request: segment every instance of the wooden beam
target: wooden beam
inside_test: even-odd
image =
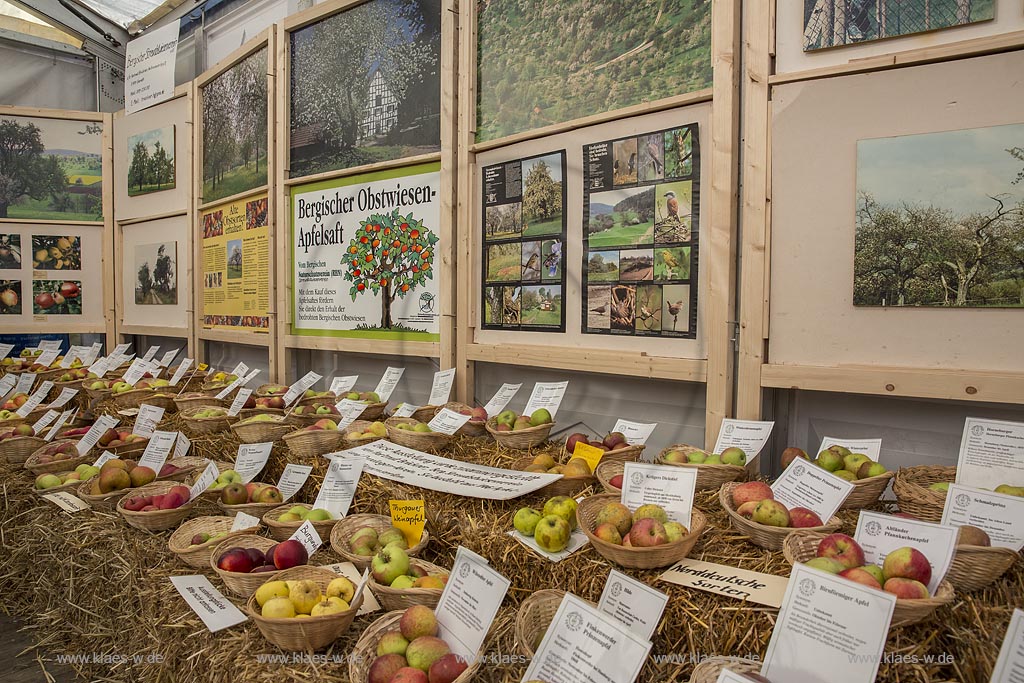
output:
[[[439,369],[457,368],[456,338],[457,320],[456,292],[459,286],[456,280],[459,262],[457,244],[459,222],[457,218],[457,198],[459,171],[458,128],[456,121],[458,114],[458,61],[459,57],[457,0],[444,0],[441,9],[441,66],[440,133],[441,151],[440,188],[440,249],[437,254],[440,266],[438,306],[439,356]],[[472,262],[461,261],[462,269],[469,269]],[[469,224],[462,224],[462,230],[471,229]]]
[[[478,285],[473,280],[471,264],[475,262],[472,252],[473,234],[477,224],[473,214],[473,209],[476,189],[474,181],[476,161],[472,148],[475,142],[477,89],[477,7],[475,2],[463,0],[457,9],[458,41],[458,98],[457,105],[458,165],[456,208],[457,221],[456,274],[455,312],[457,323],[455,330],[456,371],[454,388],[456,400],[474,406],[475,388],[475,368],[467,353],[474,339],[477,322],[473,314],[473,297]]]
[[[387,160],[349,168],[327,171],[297,178],[287,177],[283,182],[283,186],[304,185],[321,181],[358,175],[379,171],[425,163],[442,161],[442,153],[433,152],[414,156]],[[441,148],[447,151],[447,147],[443,143]],[[442,130],[445,119],[442,113]],[[283,104],[287,104],[287,94]],[[283,159],[289,159],[286,154]],[[287,169],[290,175],[290,168]]]
[[[434,342],[415,342],[396,340],[391,340],[293,335],[282,335],[282,344],[289,349],[299,349],[380,355],[439,358],[442,344]]]

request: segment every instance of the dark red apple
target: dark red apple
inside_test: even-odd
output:
[[[66,281],[60,286],[60,294],[67,299],[76,298],[79,294],[80,290],[78,285],[74,282]]]
[[[36,305],[43,309],[48,309],[54,305],[54,301],[53,296],[49,293],[44,292],[39,294],[35,296],[35,301]]]
[[[217,564],[218,568],[224,571],[239,573],[248,573],[252,571],[253,567],[253,561],[244,548],[233,548],[224,553],[219,559]]]
[[[581,433],[574,433],[568,437],[565,447],[566,453],[573,454],[577,441],[578,442],[588,443],[589,439],[588,435]]]
[[[308,559],[308,555],[304,546],[298,540],[290,539],[280,543],[275,547],[273,557],[273,562],[278,569],[287,569],[296,566],[305,565]]]
[[[254,567],[261,566],[266,564],[266,558],[264,553],[258,549],[250,547],[245,549],[245,551],[249,556],[252,561]]]

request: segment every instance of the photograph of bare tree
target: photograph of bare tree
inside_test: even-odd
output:
[[[859,306],[1013,307],[1024,307],[1024,124],[991,127],[858,141],[854,305]]]

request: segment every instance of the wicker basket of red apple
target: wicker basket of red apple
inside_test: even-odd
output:
[[[688,683],[717,683],[722,671],[726,670],[744,676],[743,680],[753,683],[773,683],[759,674],[762,667],[762,662],[738,657],[720,656],[703,659],[695,666]]]
[[[337,422],[340,414],[334,404],[315,402],[310,403],[301,403],[292,408],[286,415],[286,421],[298,427],[304,427],[315,423],[321,419],[330,419]]]
[[[414,418],[400,417],[392,417],[385,420],[385,424],[389,440],[399,445],[421,451],[435,453],[444,449],[452,442],[453,436],[445,433],[433,431],[427,422],[418,421]]]
[[[34,450],[26,459],[23,467],[36,475],[72,470],[81,464],[89,462],[92,456],[87,455],[79,455],[77,448],[78,440],[57,440]]]
[[[117,504],[117,510],[130,526],[147,531],[162,531],[176,527],[180,522],[187,518],[195,503],[190,498],[189,488],[183,485],[164,481],[155,481],[136,489],[131,496],[122,497]]]
[[[250,395],[243,404],[238,413],[239,419],[247,419],[262,414],[282,416],[286,416],[285,407],[285,402],[282,396],[257,396]]]
[[[653,504],[643,505],[633,511],[621,503],[618,494],[599,494],[583,499],[577,510],[578,523],[598,553],[610,561],[624,567],[638,569],[652,569],[668,566],[688,557],[707,524],[706,518],[698,509],[692,509],[689,528],[668,519],[665,509]]]
[[[228,483],[220,490],[220,495],[217,502],[218,506],[225,514],[232,515],[242,512],[254,516],[262,518],[265,513],[283,504],[283,496],[277,487],[268,483],[252,482],[244,484],[239,481]]]
[[[344,432],[339,430],[335,421],[328,418],[323,418],[312,424],[286,434],[282,438],[292,454],[301,459],[312,459],[324,454],[338,450],[341,446],[344,438]]]
[[[911,515],[915,518],[940,524],[943,513],[949,484],[955,481],[957,468],[953,466],[924,465],[900,469],[894,476],[893,488],[900,510]]]
[[[520,605],[517,611],[514,629],[517,648],[529,658],[533,657],[563,600],[567,592],[557,589],[542,589],[531,593]]]
[[[390,543],[377,552],[371,560],[369,584],[381,605],[386,609],[404,609],[416,604],[434,607],[438,602],[448,579],[448,571],[437,565],[415,558],[410,558],[402,544]]]
[[[168,548],[188,566],[201,569],[209,568],[211,554],[216,547],[227,540],[246,535],[256,534],[260,525],[234,531],[230,531],[236,519],[228,516],[205,516],[188,520],[182,524],[173,532],[168,541]]]
[[[487,435],[486,424],[488,417],[486,410],[482,407],[475,407],[459,402],[449,402],[440,407],[448,409],[463,415],[469,415],[470,419],[456,432],[457,435],[477,437]]]
[[[92,423],[82,420],[76,419],[73,424],[66,424],[60,427],[56,433],[55,438],[62,439],[71,439],[80,440],[91,429]],[[52,427],[48,427],[42,431],[48,437]]]
[[[438,623],[431,607],[415,605],[385,614],[372,623],[363,633],[353,648],[349,662],[348,678],[351,683],[448,683],[469,683],[483,661],[481,652],[470,662],[452,652],[448,643],[438,637]]]
[[[240,419],[235,416],[230,416],[227,409],[219,405],[203,404],[187,407],[179,412],[185,432],[191,437],[197,437],[227,431],[232,423]]]
[[[639,460],[645,447],[644,445],[630,445],[626,440],[625,436],[620,432],[611,432],[600,439],[592,438],[583,432],[578,432],[567,437],[564,446],[566,453],[572,455],[577,443],[583,443],[604,451],[600,462],[631,462]]]
[[[499,445],[509,448],[525,450],[546,442],[555,424],[549,410],[541,408],[534,411],[530,416],[518,415],[512,410],[504,410],[496,416],[487,420],[485,427],[487,431]]]
[[[353,514],[345,517],[337,522],[333,527],[330,534],[330,543],[332,550],[346,560],[353,563],[360,570],[370,567],[374,556],[388,544],[407,545],[403,532],[392,525],[390,516],[371,514]],[[416,557],[426,548],[430,537],[429,533],[425,528],[417,544],[405,551],[409,557]]]
[[[310,566],[298,566],[278,572],[274,579],[260,585],[247,601],[246,610],[266,639],[275,646],[288,651],[314,651],[329,646],[350,627],[362,603],[362,594],[354,603],[355,586],[349,579],[326,569]]]
[[[882,463],[872,461],[867,455],[852,452],[846,446],[834,445],[821,451],[813,462],[804,450],[794,447],[786,448],[782,454],[782,469],[787,468],[794,459],[801,458],[807,460],[841,478],[852,483],[854,487],[842,505],[840,509],[860,509],[876,503],[894,476]]]
[[[379,396],[375,391],[363,392],[351,391],[337,397],[338,401],[345,399],[364,403],[366,406],[358,418],[362,420],[375,421],[383,417],[387,406],[387,401],[382,401]]]
[[[742,479],[745,475],[746,454],[741,449],[734,447],[725,449],[722,454],[709,454],[700,448],[684,444],[675,444],[662,450],[657,459],[658,464],[695,468],[697,472],[696,491],[718,489],[724,484]]]
[[[784,540],[795,528],[826,533],[837,531],[842,525],[841,519],[834,516],[826,524],[811,510],[800,507],[789,509],[779,501],[774,500],[774,494],[768,484],[758,481],[742,483],[730,482],[723,484],[719,492],[719,499],[721,506],[729,516],[733,528],[749,538],[754,544],[769,550],[782,550]]]
[[[594,472],[594,473],[606,493],[620,494],[621,492],[625,463],[618,461],[611,461],[605,462],[602,458]]]
[[[218,407],[225,407],[225,401],[215,398],[213,391],[206,392],[199,391],[195,392],[187,392],[176,395],[173,399],[180,413],[199,406]]]
[[[291,537],[300,526],[307,521],[311,522],[321,539],[329,539],[334,526],[340,520],[326,509],[318,508],[314,509],[310,504],[301,503],[292,505],[285,505],[279,506],[265,513],[261,521],[269,528],[271,537],[277,540],[285,540]]]
[[[364,420],[356,420],[344,429],[344,447],[350,448],[371,443],[387,437],[387,428],[384,422],[376,421],[372,422]]]
[[[44,446],[47,442],[42,438],[36,436],[32,426],[25,422],[16,426],[0,428],[0,458],[11,464],[23,464],[32,453]]]
[[[328,390],[322,391],[317,391],[309,389],[304,392],[302,397],[297,401],[297,405],[328,405],[333,407],[340,399],[332,392]]]
[[[210,557],[210,565],[231,592],[244,597],[249,597],[262,585],[268,581],[273,580],[280,571],[308,564],[308,554],[304,546],[299,541],[291,539],[279,542],[258,535],[246,535],[242,537],[230,538],[219,543],[212,551]]]
[[[89,372],[87,368],[80,366],[66,369],[54,380],[54,386],[51,394],[55,399],[66,388],[81,390],[83,382],[88,378]]]
[[[573,496],[595,484],[597,480],[591,471],[589,464],[586,460],[580,457],[571,457],[564,463],[558,463],[550,454],[544,453],[531,457],[529,456],[516,460],[511,469],[523,471],[540,473],[561,474],[562,477],[539,489],[534,493],[545,496]]]
[[[838,575],[854,582],[895,595],[897,599],[889,628],[918,623],[932,616],[940,606],[951,603],[955,595],[953,587],[946,579],[939,583],[933,596],[929,591],[928,584],[932,576],[932,568],[926,556],[915,548],[908,546],[889,552],[881,566],[867,563],[863,549],[852,537],[841,533],[827,534],[802,528],[788,535],[783,546],[783,554],[791,564],[800,562],[819,570]]]

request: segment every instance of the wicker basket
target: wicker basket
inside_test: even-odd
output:
[[[106,447],[110,452],[120,458],[134,454],[140,454],[145,451],[149,443],[149,438],[138,440],[129,443],[124,444],[114,447]]]
[[[485,424],[485,428],[498,444],[507,448],[525,450],[544,443],[555,425],[555,422],[514,431],[496,431],[496,418],[491,418]]]
[[[151,403],[150,399],[153,397],[154,391],[149,388],[140,388],[109,395],[109,400],[112,405],[118,408],[137,408],[144,403]],[[173,405],[173,397],[171,397],[171,402]]]
[[[0,420],[0,430],[4,431],[28,422],[28,418],[12,417],[6,419]]]
[[[282,503],[247,503],[235,505],[228,505],[222,502],[218,496],[217,505],[226,515],[233,516],[239,512],[243,512],[250,515],[258,518],[262,518],[264,514],[282,505]]]
[[[34,436],[18,436],[7,438],[0,442],[0,460],[4,460],[10,464],[24,464],[28,457],[35,451],[46,445],[48,442],[41,438]]]
[[[861,509],[876,503],[893,478],[893,472],[888,472],[872,477],[860,479],[850,482],[855,486],[839,509]]]
[[[285,416],[285,409],[260,406],[252,408],[244,408],[240,409],[238,414],[237,419],[244,420],[257,415],[263,414]]]
[[[326,453],[334,452],[340,448],[344,439],[344,432],[336,429],[318,429],[316,430],[300,430],[286,434],[282,437],[290,452],[300,459],[312,459]]]
[[[296,405],[304,405],[325,404],[334,405],[339,402],[339,398],[332,392],[329,391],[324,394],[308,397],[303,397],[297,401]]]
[[[204,570],[210,566],[210,557],[215,547],[226,541],[245,535],[254,535],[258,530],[258,525],[249,528],[230,532],[235,518],[226,516],[205,516],[186,521],[172,534],[168,541],[168,548],[188,566]],[[190,541],[193,536],[202,532],[211,533],[227,532],[226,536],[197,545],[191,545]]]
[[[33,492],[38,495],[42,495],[66,491],[75,493],[77,488],[82,485],[83,480],[72,480],[64,484],[58,486],[45,489],[37,489],[33,487]],[[68,470],[55,473],[56,475],[69,474],[74,470]],[[91,478],[88,480],[83,481],[91,481]]]
[[[959,592],[969,592],[984,588],[992,584],[1014,565],[1021,555],[1008,548],[958,545],[955,550],[952,562],[945,578]]]
[[[387,404],[386,400],[381,402],[368,404],[360,414],[357,419],[373,422],[381,419],[384,415]]]
[[[62,393],[63,389],[71,389],[81,391],[84,379],[76,379],[71,381],[59,382],[55,382],[49,396],[50,400],[54,400]]]
[[[695,667],[688,683],[716,683],[722,671],[727,670],[739,674],[760,673],[762,666],[762,662],[736,657],[713,657],[702,661]]]
[[[114,512],[119,501],[127,495],[137,490],[131,488],[112,491],[108,493],[95,495],[90,493],[91,487],[91,480],[80,483],[76,491],[76,495],[81,499],[90,505],[93,509]]]
[[[273,572],[243,573],[224,571],[217,567],[217,561],[223,553],[234,547],[253,547],[265,552],[278,543],[274,540],[253,534],[249,534],[242,537],[235,537],[224,540],[215,546],[210,554],[209,565],[218,575],[226,586],[232,593],[247,598],[251,595],[262,585],[268,581],[275,580],[284,570]]]
[[[918,623],[927,619],[941,606],[952,602],[955,590],[948,580],[943,580],[939,585],[933,597],[925,599],[897,599],[889,628],[905,626]],[[810,529],[799,529],[791,532],[786,538],[783,545],[783,554],[789,563],[805,562],[815,557],[819,543],[828,534]]]
[[[369,567],[372,557],[353,554],[350,550],[348,540],[359,528],[369,526],[380,532],[392,528],[391,518],[383,515],[369,514],[353,514],[335,522],[330,534],[330,543],[332,550],[345,560],[353,563],[360,571]],[[406,551],[411,558],[419,555],[428,545],[430,536],[428,531],[424,529],[419,543]]]
[[[201,473],[210,462],[208,458],[193,456],[184,456],[182,457],[169,459],[164,463],[173,465],[179,468],[174,473],[162,477],[158,475],[156,479],[164,481],[186,482],[190,476],[198,472]]]
[[[294,503],[279,506],[265,513],[262,518],[262,522],[269,528],[271,537],[276,540],[281,541],[286,540],[291,537],[294,533],[304,522],[303,520],[288,522],[277,521],[279,517],[295,506],[300,506],[308,510],[312,510],[312,505],[301,503]],[[330,519],[321,521],[312,521],[313,525],[321,539],[329,540],[334,526],[339,523],[340,519]]]
[[[598,494],[584,499],[579,505],[576,512],[579,525],[587,536],[596,551],[606,559],[624,567],[638,569],[651,569],[665,567],[684,559],[689,555],[707,524],[707,520],[702,512],[694,507],[691,513],[691,522],[687,534],[679,540],[663,545],[646,548],[627,547],[610,543],[599,538],[593,534],[593,529],[596,525],[596,516],[606,504],[620,502],[620,496],[616,494]]]
[[[516,615],[514,630],[516,643],[519,650],[529,658],[533,657],[563,600],[567,592],[556,589],[543,589],[531,593],[520,605]],[[585,601],[592,605],[591,601]]]
[[[901,469],[894,474],[893,491],[897,499],[900,510],[918,519],[931,522],[940,523],[946,499],[946,492],[929,490],[928,485],[941,482],[953,482],[956,477],[956,466],[943,466],[925,465]]]
[[[419,451],[435,453],[447,447],[453,441],[453,436],[439,432],[417,432],[398,428],[398,424],[413,424],[419,421],[412,418],[400,417],[387,418],[385,423],[389,440],[396,444]]]
[[[435,415],[439,412],[442,406],[436,405],[426,405],[415,410],[410,417],[415,421],[424,422],[428,422],[433,419]]]
[[[293,618],[263,618],[254,593],[249,598],[246,605],[246,611],[268,641],[282,650],[307,652],[323,649],[331,644],[348,630],[355,618],[362,603],[362,596],[346,611],[334,614],[299,619]],[[330,570],[309,566],[298,566],[276,573],[275,580],[311,580],[318,584],[322,592],[326,592],[328,584],[339,576]]]
[[[371,572],[369,576],[368,584],[381,605],[388,610],[403,610],[418,604],[425,605],[432,608],[436,606],[444,589],[436,588],[416,588],[396,589],[376,583]],[[432,575],[441,574],[448,574],[448,570],[436,565],[417,558],[410,558],[410,566],[417,566]]]
[[[601,462],[609,461],[622,463],[639,461],[645,448],[645,445],[631,445],[605,452],[601,459]]]
[[[569,477],[564,475],[558,479],[532,493],[546,497],[563,496],[574,497],[588,488],[598,483],[597,477],[592,474],[590,475]],[[517,460],[513,463],[510,469],[514,470],[523,471],[533,462],[533,458],[528,456]]]
[[[386,437],[377,436],[361,439],[352,437],[356,433],[365,433],[367,429],[373,422],[365,420],[356,420],[346,427],[343,431],[344,448],[350,448],[375,442]]]
[[[199,406],[225,408],[227,406],[225,401],[216,399],[212,394],[204,394],[200,396],[177,396],[173,399],[179,412],[185,412],[192,408]]]
[[[113,392],[109,388],[99,389],[93,389],[86,387],[82,390],[87,398],[89,405],[94,406],[112,396]]]
[[[485,421],[477,421],[469,420],[455,433],[458,435],[475,437],[486,436],[487,433]],[[457,412],[465,410],[471,410],[472,406],[456,401],[445,403],[442,407]]]
[[[377,645],[383,635],[389,631],[397,630],[405,610],[396,610],[383,615],[368,626],[354,646],[349,657],[348,680],[352,683],[367,683],[369,679],[369,670],[376,657]],[[468,683],[475,676],[483,661],[482,651],[452,683]]]
[[[267,383],[261,385],[253,392],[255,396],[259,397],[284,396],[289,387],[273,383]],[[283,387],[285,391],[277,393],[270,393],[268,390],[272,387]]]
[[[606,461],[602,458],[595,470],[595,475],[606,493],[621,495],[621,489],[612,485],[610,481],[613,477],[624,474],[624,463],[617,461]]]
[[[196,501],[189,501],[174,509],[145,512],[127,511],[123,506],[125,498],[123,496],[117,503],[116,509],[130,526],[147,531],[163,531],[175,527],[188,517]],[[133,490],[132,495],[139,496],[165,494],[178,483],[166,481],[156,481]]]
[[[215,501],[219,499],[222,489],[215,489],[209,488],[196,496],[197,499],[201,499],[209,501]],[[195,484],[197,479],[202,475],[202,469],[196,469],[185,479],[185,484],[191,486]],[[234,468],[234,463],[227,461],[214,461],[220,473]]]
[[[286,423],[282,421],[272,421],[254,422],[242,424],[238,422],[231,424],[230,428],[238,440],[244,443],[258,443],[273,442],[280,439],[286,434],[294,430],[294,426]]]
[[[719,503],[728,515],[733,528],[750,539],[752,543],[766,549],[778,551],[783,549],[785,538],[795,530],[789,527],[774,527],[760,524],[747,519],[738,514],[733,506],[731,496],[732,492],[739,484],[732,482],[724,483],[719,492]],[[802,528],[801,531],[813,531],[828,534],[839,530],[843,522],[837,517],[833,516],[827,523],[819,527]]]
[[[37,458],[41,455],[40,451],[51,445],[62,443],[77,443],[77,440],[70,439],[66,440],[61,439],[40,447],[35,450],[25,459],[23,467],[37,476],[46,473],[54,473],[73,470],[79,465],[85,463],[89,463],[94,459],[88,453],[80,456],[74,456],[70,458],[52,461],[48,463],[39,463]]]
[[[194,437],[227,431],[238,418],[227,415],[214,417],[196,418],[192,416],[204,409],[217,408],[224,408],[216,404],[205,404],[197,405],[182,409],[180,413],[182,424],[188,436]]]
[[[695,451],[704,450],[696,447],[684,444],[676,444],[663,449],[657,457],[657,463],[663,465],[692,468],[697,470],[696,491],[718,489],[724,484],[742,479],[746,473],[745,467],[723,464],[706,464],[674,463],[665,461],[664,457],[669,451],[676,450],[682,451],[688,454]]]

